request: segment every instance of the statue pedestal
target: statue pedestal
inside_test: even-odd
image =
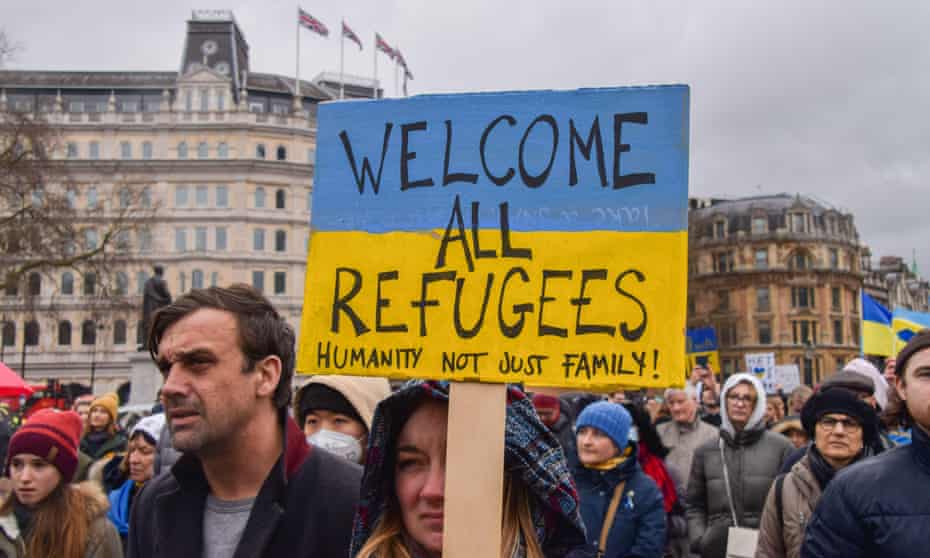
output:
[[[163,383],[161,375],[147,351],[134,353],[129,356],[131,387],[129,405],[144,404],[153,405],[157,400],[157,394]]]

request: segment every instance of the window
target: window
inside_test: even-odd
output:
[[[5,296],[18,296],[18,287],[17,282],[12,280],[13,279],[8,279],[5,289]]]
[[[287,248],[286,247],[286,231],[282,230],[277,230],[275,233],[275,252],[286,252]]]
[[[120,143],[121,159],[132,159],[132,153],[131,142],[125,141]]]
[[[228,187],[224,185],[216,186],[216,207],[221,208],[226,208],[229,206],[228,197]]]
[[[193,92],[190,90],[185,90],[184,94],[185,112],[193,112]]]
[[[757,323],[758,343],[761,345],[768,345],[772,343],[771,321],[766,320],[762,320]]]
[[[176,186],[175,195],[175,207],[183,207],[187,206],[188,202],[188,187],[180,185]]]
[[[215,271],[211,273],[211,287],[215,287],[218,286],[218,280],[219,274]]]
[[[145,271],[137,271],[137,295],[144,296],[145,285],[149,278],[149,274]]]
[[[81,101],[70,101],[68,104],[68,113],[80,113],[84,112],[84,103]]]
[[[799,345],[812,345],[816,344],[817,336],[817,322],[815,321],[801,320],[792,322],[793,338],[794,344]]]
[[[726,237],[726,222],[722,220],[714,222],[714,238],[718,239],[722,239]]]
[[[192,289],[204,289],[204,275],[202,270],[196,269],[191,273]]]
[[[252,286],[260,292],[264,292],[264,271],[252,271]]]
[[[227,231],[226,227],[217,227],[215,233],[215,249],[218,251],[225,251],[227,248]]]
[[[831,287],[831,310],[835,312],[841,312],[841,287]]]
[[[794,233],[804,233],[806,230],[806,222],[805,215],[800,213],[793,213],[789,215],[790,230]]]
[[[265,191],[263,187],[257,187],[254,194],[254,202],[255,208],[265,208]]]
[[[121,209],[126,209],[130,207],[131,201],[131,194],[128,188],[121,188],[119,192],[119,205]]]
[[[768,249],[757,249],[755,252],[755,268],[761,270],[768,269]]]
[[[114,239],[115,247],[117,251],[123,253],[127,252],[131,249],[130,232],[127,230],[120,230],[116,232]]]
[[[195,250],[203,252],[207,250],[207,227],[195,227]]]
[[[714,272],[733,272],[734,260],[732,252],[722,252],[714,255]]]
[[[77,205],[77,194],[73,188],[69,188],[66,193],[66,201],[68,209],[76,209]]]
[[[31,202],[32,206],[39,207],[43,206],[44,198],[43,190],[39,188],[32,190],[31,195]]]
[[[200,111],[205,112],[209,111],[209,89],[200,89]]]
[[[89,158],[94,160],[99,159],[100,155],[100,144],[96,141],[92,141],[89,145]]]
[[[278,189],[275,193],[275,205],[276,209],[285,209],[286,205],[286,192],[282,189]]]
[[[253,250],[258,251],[263,251],[265,244],[265,233],[264,229],[254,229],[253,234]]]
[[[74,278],[72,272],[64,272],[61,277],[61,293],[64,295],[73,295],[74,289]]]
[[[856,344],[860,343],[859,323],[858,318],[855,318],[850,321],[850,337]]]
[[[151,189],[147,186],[142,189],[141,196],[141,204],[143,208],[151,208],[152,202]]]
[[[186,229],[182,228],[175,228],[175,248],[176,252],[184,252],[187,250],[186,233]]]
[[[129,287],[129,278],[127,274],[122,271],[116,272],[116,279],[115,284],[116,290],[116,294],[120,296],[127,296]]]
[[[25,323],[24,330],[24,344],[27,346],[36,346],[39,344],[40,332],[40,328],[38,322],[34,320]]]
[[[27,282],[29,296],[41,296],[41,278],[40,273],[34,272],[29,274]]]
[[[264,145],[263,144],[259,144],[257,145],[256,146],[255,157],[258,159],[265,159],[266,157],[266,149]]]
[[[812,287],[792,287],[792,308],[805,309],[811,309],[815,307],[815,289]]]
[[[96,345],[96,326],[91,320],[87,320],[82,323],[81,332],[81,345]]]
[[[854,313],[858,313],[859,309],[859,295],[857,291],[851,291],[851,311]]]
[[[68,159],[74,159],[78,157],[78,144],[75,142],[68,142],[66,145],[66,155]]]
[[[142,158],[148,160],[153,158],[153,147],[151,142],[145,141],[142,145]]]
[[[96,187],[92,186],[88,189],[87,196],[87,209],[96,209],[98,205],[98,195]]]
[[[834,248],[829,248],[829,255],[830,269],[835,270],[839,268],[839,255],[838,250]]]
[[[205,142],[199,142],[197,150],[199,160],[200,159],[204,159],[208,158],[208,144]]]
[[[768,219],[765,217],[753,217],[751,223],[751,231],[753,235],[762,235],[768,233]]]
[[[188,159],[188,147],[186,142],[180,142],[177,149],[178,151],[178,159]]]
[[[217,150],[217,154],[218,158],[225,159],[229,158],[229,148],[227,143],[223,142],[218,144]]]
[[[216,89],[216,103],[218,111],[225,111],[225,95],[223,89]]]
[[[183,271],[179,273],[179,277],[180,291],[181,292],[183,293],[187,291],[186,280],[186,275]]]
[[[97,281],[96,274],[92,272],[84,273],[83,280],[83,294],[87,296],[91,296],[95,294],[96,290],[96,283]]]
[[[725,290],[720,290],[722,291],[718,291],[718,302],[717,311],[728,311],[730,308],[729,296],[729,292]]]
[[[122,101],[120,105],[120,112],[127,113],[134,113],[139,111],[139,105],[138,101]]]
[[[279,295],[286,294],[286,272],[278,271],[274,273],[274,294]]]
[[[735,323],[730,322],[718,324],[717,330],[720,336],[720,345],[729,347],[737,344],[736,328]]]
[[[58,325],[58,345],[67,346],[71,346],[72,328],[70,321],[61,321]]]
[[[262,102],[251,101],[249,104],[249,112],[254,113],[265,113],[265,108],[264,103]]]
[[[197,207],[207,207],[208,203],[208,187],[204,185],[200,185],[195,187],[195,203]]]
[[[14,346],[15,342],[16,332],[16,328],[15,323],[7,321],[3,323],[2,330],[2,342],[3,346]]]
[[[314,163],[315,159],[315,149],[313,148],[308,148],[307,151],[307,162],[310,163]]]
[[[125,345],[127,341],[127,323],[123,320],[115,320],[114,325],[113,341],[114,345]]]
[[[842,320],[833,320],[833,343],[836,345],[842,345],[844,341],[843,338],[843,325]]]
[[[279,144],[276,151],[276,157],[278,161],[283,161],[287,160],[287,151],[285,146]]]
[[[150,229],[146,228],[142,228],[137,231],[137,237],[139,249],[142,252],[150,252],[152,249],[152,234]]]
[[[810,256],[807,252],[798,250],[789,257],[789,268],[797,270],[805,270],[811,268],[811,260]]]
[[[756,294],[757,312],[769,312],[771,309],[770,298],[770,294],[769,287],[760,287],[756,289]]]
[[[93,250],[97,248],[98,238],[96,229],[84,229],[84,242],[86,250]]]

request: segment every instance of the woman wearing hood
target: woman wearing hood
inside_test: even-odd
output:
[[[804,457],[784,476],[775,481],[766,501],[760,532],[756,558],[799,558],[806,526],[824,490],[838,471],[871,455],[871,447],[879,439],[878,418],[871,406],[862,401],[853,393],[843,389],[833,389],[815,394],[803,407],[801,418],[803,427],[814,442]]]
[[[357,558],[430,558],[442,555],[446,435],[449,391],[447,382],[413,381],[379,404],[374,416],[362,482],[361,499],[355,520],[350,556]],[[527,395],[513,387],[509,387],[506,414],[504,496],[502,530],[502,556],[509,558],[589,557],[575,488],[558,441],[539,419]]]
[[[666,540],[666,519],[663,496],[655,482],[643,472],[639,464],[636,443],[630,440],[632,420],[630,413],[621,405],[605,401],[589,405],[580,415],[576,423],[579,465],[574,474],[581,498],[582,515],[587,531],[588,542],[598,547],[598,555],[607,558],[622,558],[633,556],[640,558],[661,558]]]
[[[726,382],[721,393],[721,421],[720,438],[703,445],[696,450],[688,483],[687,512],[692,551],[704,558],[723,558],[726,554],[729,528],[734,526],[758,530],[767,494],[785,457],[794,447],[784,436],[767,431],[765,423],[766,399],[761,381],[753,375],[744,373],[731,376]]]

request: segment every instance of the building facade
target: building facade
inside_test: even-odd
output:
[[[919,312],[930,312],[930,283],[919,275],[916,268],[916,263],[909,266],[901,256],[881,256],[876,267],[868,257],[864,259],[865,272],[864,287],[865,292],[889,310],[900,309]]]
[[[857,355],[860,343],[860,293],[863,283],[859,237],[852,216],[805,196],[782,194],[731,200],[692,200],[689,215],[689,260],[688,327],[716,327],[722,371],[726,374],[745,370],[745,353],[773,352],[778,364],[797,363],[804,383],[814,385]]]
[[[88,209],[99,208],[102,221],[120,204],[114,193],[123,187],[135,190],[153,208],[151,218],[138,225],[117,281],[126,303],[114,308],[90,302],[94,289],[93,280],[64,271],[41,282],[28,309],[16,292],[0,293],[0,320],[3,324],[0,359],[16,370],[23,368],[31,381],[47,378],[88,382],[93,370],[99,391],[128,380],[129,358],[141,341],[141,292],[156,263],[162,265],[173,297],[195,288],[246,282],[265,292],[296,330],[300,328],[315,153],[317,104],[338,95],[338,85],[326,80],[302,81],[298,92],[293,78],[250,71],[248,42],[229,11],[195,12],[188,23],[178,72],[0,71],[0,111],[28,113],[47,120],[58,136],[54,159],[64,167],[76,205]],[[378,89],[370,80],[346,80],[346,96],[371,97]]]

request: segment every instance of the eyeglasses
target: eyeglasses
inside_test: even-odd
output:
[[[842,424],[844,431],[852,432],[856,432],[862,429],[861,425],[856,421],[852,419],[839,419],[831,417],[823,417],[817,422],[817,426],[824,430],[834,431],[838,424]]]
[[[727,394],[727,400],[734,403],[742,403],[750,406],[754,404],[756,400],[756,398],[750,395],[745,395]]]

